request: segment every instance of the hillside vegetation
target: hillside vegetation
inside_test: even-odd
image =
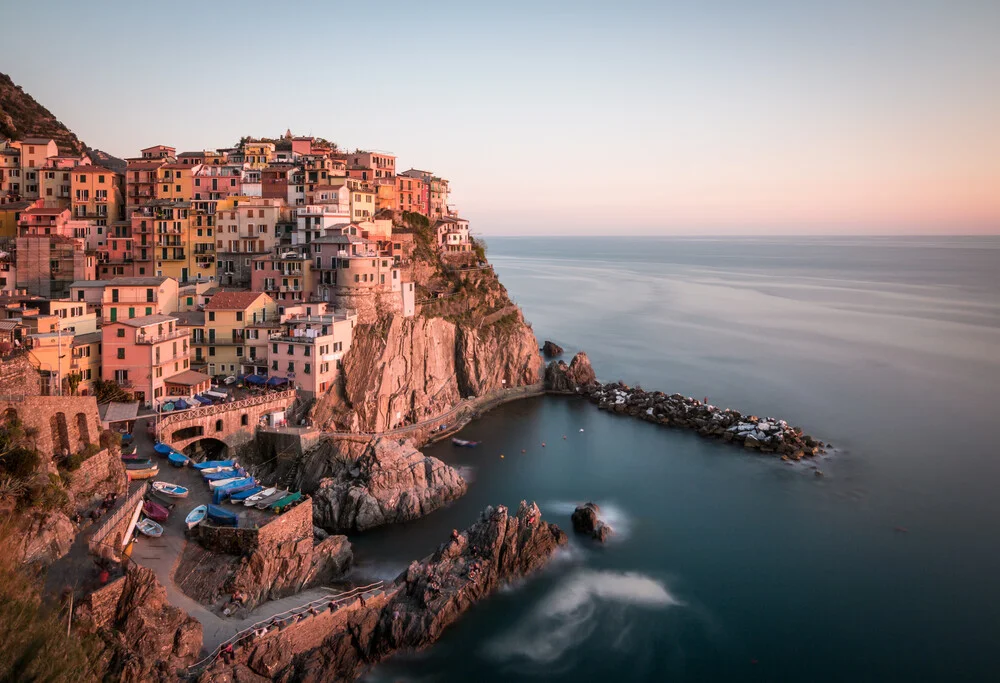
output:
[[[19,86],[14,83],[8,75],[0,73],[0,138],[19,139],[26,137],[48,137],[54,139],[62,153],[81,153],[85,145],[61,122],[46,108],[39,103]]]

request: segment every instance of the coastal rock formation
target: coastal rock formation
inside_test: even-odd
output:
[[[547,358],[553,358],[562,354],[565,351],[562,347],[549,340],[547,340],[543,343],[542,350],[543,355]]]
[[[367,447],[363,454],[355,460],[346,458],[332,463],[333,475],[322,480],[313,495],[314,523],[328,531],[341,532],[360,531],[385,524],[412,520],[423,516],[465,493],[467,485],[457,471],[435,458],[426,456],[416,449],[411,442],[379,438]]]
[[[678,394],[668,395],[661,392],[648,392],[638,388],[631,388],[621,383],[598,384],[581,387],[581,392],[601,409],[634,417],[659,424],[696,430],[699,435],[742,444],[746,449],[775,454],[787,460],[796,460],[825,452],[823,442],[803,433],[800,428],[791,426],[784,420],[743,414],[733,409],[722,409],[710,404]]]
[[[578,352],[568,366],[563,360],[553,362],[548,365],[545,372],[545,385],[547,390],[555,392],[568,393],[576,393],[593,386],[597,383],[596,376],[585,352]]]
[[[22,516],[18,524],[18,532],[15,536],[18,545],[14,550],[22,563],[35,563],[48,564],[60,558],[69,552],[77,533],[77,526],[62,512],[43,513],[39,511]]]
[[[354,679],[376,663],[401,650],[420,649],[431,644],[470,607],[493,593],[503,584],[531,573],[544,565],[558,547],[567,541],[566,535],[556,526],[542,521],[538,507],[522,501],[516,514],[512,516],[504,506],[488,507],[477,522],[464,532],[453,531],[451,538],[429,557],[413,563],[386,590],[389,599],[376,606],[359,606],[351,612],[343,626],[317,646],[295,657],[294,645],[297,635],[295,625],[238,653],[236,664],[217,663],[202,679],[212,681],[235,680],[237,666],[249,668],[252,673],[276,680],[326,681]]]
[[[541,380],[542,363],[534,336],[517,309],[491,324],[455,323],[442,318],[392,316],[385,325],[357,325],[349,352],[344,357],[342,392],[331,391],[320,399],[312,412],[315,423],[348,431],[375,432],[418,421],[446,411],[467,396],[479,396],[506,388],[537,383]]]
[[[600,508],[594,502],[589,502],[576,508],[571,517],[574,530],[578,533],[585,534],[596,540],[603,542],[607,540],[613,533],[613,529],[599,518]]]
[[[176,669],[189,666],[198,658],[202,645],[202,625],[182,610],[169,604],[163,587],[158,583],[151,569],[132,566],[122,579],[98,592],[105,602],[97,602],[98,593],[77,608],[74,623],[80,634],[95,636],[92,661],[104,680],[131,681],[173,680]]]

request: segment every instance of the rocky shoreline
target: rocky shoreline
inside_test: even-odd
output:
[[[773,454],[789,461],[826,453],[827,445],[780,419],[745,414],[733,409],[718,407],[697,399],[676,394],[669,395],[659,391],[646,391],[638,387],[630,387],[621,382],[601,383],[597,380],[586,354],[581,352],[577,354],[569,365],[562,361],[550,363],[546,370],[546,388],[550,393],[579,395],[594,403],[599,409],[629,416],[666,426],[691,429],[703,437],[721,439],[764,454]]]

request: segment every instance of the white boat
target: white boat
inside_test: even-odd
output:
[[[252,506],[264,498],[272,495],[277,492],[277,487],[270,487],[246,499],[243,503],[246,506]]]
[[[225,472],[234,471],[235,468],[232,466],[218,466],[216,467],[204,468],[200,470],[200,474],[212,474],[221,472]]]
[[[221,486],[224,486],[244,478],[240,476],[236,476],[227,478],[208,482],[211,490],[213,491]]]
[[[167,482],[157,481],[152,484],[153,489],[170,497],[177,498],[182,498],[187,497],[189,490],[185,487]]]
[[[191,510],[191,512],[186,516],[185,521],[189,529],[191,529],[199,524],[205,519],[207,512],[207,505],[199,505]]]
[[[136,526],[141,533],[150,537],[160,537],[163,532],[163,528],[156,522],[148,518],[143,518]]]

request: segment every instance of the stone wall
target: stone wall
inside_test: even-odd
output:
[[[134,491],[115,509],[110,514],[91,536],[88,543],[92,553],[104,557],[116,558],[121,549],[121,545],[129,526],[136,517],[136,511],[142,504],[143,498],[148,488],[144,483]]]
[[[258,530],[258,547],[265,550],[270,547],[290,540],[313,539],[313,516],[312,503],[311,499],[306,499],[296,506],[276,518]]]
[[[231,403],[208,406],[170,415],[160,420],[158,439],[178,450],[182,450],[191,444],[205,438],[213,438],[223,442],[231,448],[237,448],[252,442],[260,419],[263,415],[281,410],[287,410],[296,400],[296,392],[291,390],[252,397]],[[201,435],[176,437],[181,430],[188,430],[193,427],[201,427]]]
[[[26,354],[0,362],[0,400],[7,400],[13,397],[36,396],[40,395],[40,379],[36,370],[31,364]]]
[[[95,397],[26,396],[18,400],[0,400],[0,419],[15,417],[20,420],[37,450],[44,456],[52,457],[66,451],[74,454],[90,443],[99,443],[102,427]]]
[[[113,621],[117,610],[117,606],[125,586],[125,576],[123,575],[91,593],[85,598],[84,603],[89,609],[89,617],[95,629],[104,628]]]
[[[249,555],[257,549],[259,543],[258,536],[260,530],[251,528],[237,528],[213,526],[206,522],[204,522],[197,527],[198,539],[200,544],[207,549],[233,555]]]

